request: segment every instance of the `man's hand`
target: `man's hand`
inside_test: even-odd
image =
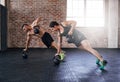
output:
[[[40,17],[36,19],[36,21],[35,19],[31,25],[33,27],[37,25],[38,25],[42,18],[43,17]]]
[[[68,35],[72,35],[73,33],[74,32],[70,31],[69,30]]]
[[[23,51],[27,51],[26,47],[24,50],[23,48]]]

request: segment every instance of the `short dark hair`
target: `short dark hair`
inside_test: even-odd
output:
[[[59,25],[56,21],[52,21],[52,23],[51,21],[49,27],[53,28],[56,24],[57,27]]]
[[[28,26],[28,24],[23,24],[21,28],[23,29],[24,26]]]

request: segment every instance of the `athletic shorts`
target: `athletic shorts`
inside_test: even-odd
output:
[[[86,39],[86,37],[79,31],[75,29],[73,32],[73,33],[69,39],[70,41],[72,41],[67,43],[72,43],[76,45],[78,48],[80,46],[82,41]]]
[[[42,42],[48,47],[46,48],[50,48],[53,41],[54,41],[50,34],[46,32],[45,32],[43,36],[42,37]]]

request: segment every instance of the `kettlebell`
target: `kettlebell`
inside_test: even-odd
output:
[[[22,54],[23,59],[27,59],[28,58],[27,51],[23,51]]]
[[[55,55],[57,56],[54,56],[53,60],[54,64],[55,65],[59,65],[61,61],[61,60],[59,55]]]

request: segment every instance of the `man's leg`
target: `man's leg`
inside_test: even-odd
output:
[[[58,46],[53,39],[50,34],[46,32],[43,36],[42,39],[42,41],[48,48],[53,47],[57,50],[57,54],[56,52],[55,57],[56,55],[60,55],[61,57],[62,60],[63,58],[63,54],[62,56],[63,52],[61,55],[61,50],[62,52],[61,48],[58,47]]]
[[[96,57],[101,61],[103,61],[103,59],[101,55],[94,49],[92,48],[88,40],[84,40],[81,42],[81,46],[78,48],[81,48],[89,52]]]
[[[104,70],[104,67],[107,63],[107,61],[103,59],[103,58],[96,50],[92,48],[88,40],[84,40],[81,42],[81,46],[78,48],[81,48],[89,52],[96,57],[97,57],[98,60],[97,60],[96,64],[100,65],[100,69],[103,70]],[[100,63],[98,62],[101,61]]]
[[[51,44],[51,47],[53,47],[57,50],[57,54],[56,55],[60,53],[61,49],[59,49],[57,44],[53,41]]]

